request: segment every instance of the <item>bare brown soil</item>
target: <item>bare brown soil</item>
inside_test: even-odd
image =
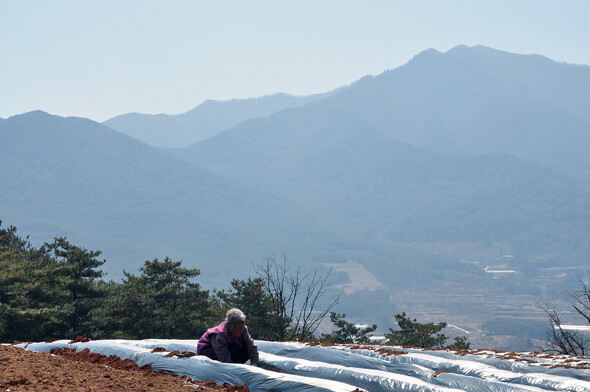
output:
[[[219,387],[213,382],[194,381],[187,377],[181,377],[168,373],[151,371],[148,367],[139,368],[132,360],[121,360],[115,356],[107,357],[90,353],[87,349],[77,353],[74,349],[54,350],[54,354],[41,353],[29,351],[17,347],[0,345],[0,392],[17,391],[102,391],[106,390],[119,391],[173,391],[240,392],[248,392],[248,386],[232,386],[225,384]]]

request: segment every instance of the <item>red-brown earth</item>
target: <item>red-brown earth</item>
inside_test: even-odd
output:
[[[106,390],[119,391],[173,391],[240,392],[245,392],[249,390],[247,386],[232,386],[228,385],[218,386],[213,382],[195,381],[185,377],[181,377],[168,373],[153,371],[146,367],[140,368],[131,360],[122,361],[116,356],[107,357],[90,353],[87,349],[77,353],[74,349],[53,350],[53,354],[34,352],[11,346],[0,345],[0,392],[17,391],[102,391]]]

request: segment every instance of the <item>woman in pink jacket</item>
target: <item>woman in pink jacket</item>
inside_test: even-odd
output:
[[[197,349],[197,355],[203,355],[217,361],[232,363],[244,363],[250,360],[252,365],[258,366],[259,362],[259,356],[256,344],[250,336],[245,323],[245,316],[243,312],[235,307],[227,311],[225,321],[215,327],[208,329],[201,337],[198,342]]]

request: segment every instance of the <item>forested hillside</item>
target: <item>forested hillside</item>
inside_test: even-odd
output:
[[[584,151],[590,148],[590,67],[556,63],[540,56],[515,55],[483,47],[458,47],[446,53],[426,50],[405,65],[377,76],[364,78],[333,96],[298,109],[286,110],[266,118],[241,124],[213,138],[196,144],[180,155],[187,160],[239,181],[258,184],[261,188],[294,200],[316,211],[327,211],[355,227],[361,227],[367,238],[414,244],[440,243],[442,248],[468,243],[482,250],[495,247],[506,253],[515,253],[529,261],[549,254],[558,255],[551,263],[572,262],[583,263],[588,229],[590,163]]]
[[[224,273],[213,265],[222,261],[225,269],[231,266],[242,273],[249,271],[254,257],[258,260],[276,250],[287,247],[293,240],[312,248],[314,244],[330,242],[336,236],[319,221],[312,227],[306,226],[311,216],[300,207],[289,201],[259,191],[253,186],[229,180],[193,164],[189,164],[90,120],[52,116],[42,112],[32,112],[3,121],[0,126],[0,179],[3,189],[0,205],[4,221],[22,227],[36,244],[60,235],[103,251],[108,260],[104,269],[114,277],[122,277],[122,269],[136,269],[147,258],[169,256],[184,260],[192,266],[209,270],[213,276],[223,277]]]

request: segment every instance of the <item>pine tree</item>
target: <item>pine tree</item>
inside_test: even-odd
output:
[[[208,291],[201,291],[200,284],[190,281],[200,274],[199,269],[186,269],[181,267],[181,263],[165,258],[164,261],[155,260],[145,262],[139,277],[124,271],[125,277],[121,286],[111,282],[109,289],[109,296],[103,309],[99,310],[96,315],[100,320],[101,328],[104,334],[114,337],[134,339],[151,338],[198,338],[206,330],[207,322],[211,317]]]
[[[52,259],[55,266],[55,281],[61,282],[61,291],[55,294],[60,297],[62,310],[64,314],[62,329],[57,331],[61,336],[74,337],[78,335],[88,335],[92,326],[89,314],[92,309],[97,306],[97,301],[105,294],[99,289],[98,281],[103,275],[103,271],[96,269],[104,264],[105,260],[96,259],[102,253],[98,251],[90,251],[72,244],[64,238],[55,238],[53,244],[46,243],[41,249],[46,255]]]
[[[52,327],[59,318],[59,310],[58,301],[55,295],[56,286],[60,283],[56,283],[53,261],[42,252],[36,249],[26,240],[19,237],[16,233],[17,229],[13,226],[6,229],[0,229],[0,339],[5,341],[16,340],[39,340],[46,339],[52,335]]]
[[[235,279],[231,280],[231,289],[227,291],[220,291],[215,294],[219,302],[220,316],[224,314],[226,310],[234,307],[242,310],[247,317],[246,322],[250,334],[254,339],[271,340],[274,336],[274,326],[272,322],[272,300],[270,296],[264,289],[262,278],[248,278],[247,281]]]
[[[416,319],[409,319],[404,311],[402,314],[396,314],[395,319],[400,329],[396,330],[389,328],[390,333],[385,335],[388,345],[409,346],[424,348],[442,348],[448,338],[443,334],[438,333],[448,325],[444,322],[436,323],[428,323],[424,324],[418,323]]]
[[[320,340],[333,343],[353,343],[366,344],[370,343],[370,334],[376,330],[377,325],[373,324],[372,326],[361,328],[352,323],[346,321],[345,319],[346,315],[332,312],[330,314],[330,320],[338,329],[329,334],[322,334]]]

